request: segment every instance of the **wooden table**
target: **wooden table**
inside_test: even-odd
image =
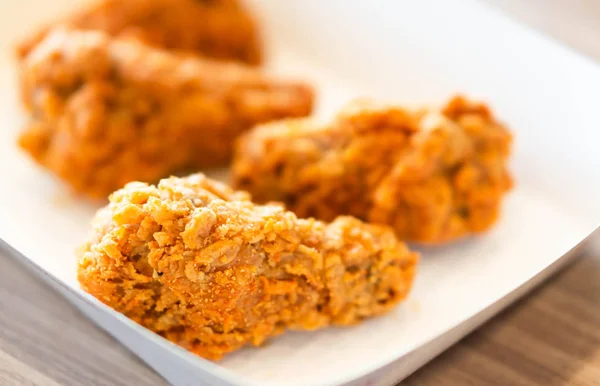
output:
[[[600,263],[600,254],[581,258],[552,280],[472,334],[403,382],[402,385],[532,385],[600,385]],[[46,285],[40,282],[19,264],[6,256],[0,255],[0,385],[162,385],[166,382],[81,315],[69,304]],[[600,60],[600,3],[595,0],[485,0]],[[67,330],[69,334],[57,333]]]
[[[536,290],[532,294],[501,314],[407,379],[402,385],[548,385],[600,385],[600,279],[600,256],[588,256],[579,260],[544,286]]]

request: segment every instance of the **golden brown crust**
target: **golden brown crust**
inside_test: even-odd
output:
[[[20,138],[20,145],[42,165],[53,171],[76,190],[93,197],[105,198],[109,193],[134,180],[153,182],[183,169],[194,169],[225,164],[230,159],[234,140],[241,133],[257,123],[290,116],[303,116],[311,113],[313,98],[312,89],[304,84],[280,82],[269,78],[257,70],[240,64],[219,62],[178,55],[149,47],[136,41],[114,39],[101,32],[59,29],[50,34],[21,64],[21,88],[23,100],[31,115],[30,121]]]
[[[256,202],[282,201],[299,216],[329,220],[341,214],[353,215],[366,221],[394,226],[399,238],[426,243],[442,243],[488,229],[497,219],[502,197],[512,184],[506,165],[512,139],[505,127],[494,118],[486,106],[455,96],[443,109],[416,109],[358,104],[341,113],[331,124],[320,126],[309,120],[289,120],[263,125],[246,134],[239,140],[233,167],[233,186],[250,192]]]
[[[152,330],[204,357],[218,359],[224,354],[249,344],[259,345],[266,339],[289,329],[311,330],[332,324],[349,325],[388,311],[408,295],[415,272],[417,256],[395,237],[390,228],[365,224],[352,217],[339,217],[329,225],[313,219],[300,219],[279,205],[254,205],[245,192],[235,192],[223,185],[198,174],[185,178],[168,178],[154,186],[133,182],[110,196],[110,205],[98,212],[93,224],[94,232],[89,243],[84,246],[79,260],[78,277],[83,289],[113,308]]]
[[[134,37],[152,45],[167,49],[190,52],[217,59],[239,60],[251,64],[258,64],[261,60],[260,40],[253,17],[235,0],[100,0],[74,14],[58,23],[77,29],[100,30],[112,35]],[[23,59],[45,36],[53,26],[42,29],[21,42],[17,49],[18,56]]]

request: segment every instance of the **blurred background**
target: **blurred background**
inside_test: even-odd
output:
[[[536,384],[559,385],[569,384],[594,385],[600,378],[600,338],[597,327],[600,323],[600,288],[597,279],[600,275],[600,256],[586,256],[531,295],[492,321],[408,379],[404,384],[417,385],[463,384],[483,384],[492,379],[499,384]],[[162,380],[109,337],[81,316],[63,299],[18,264],[7,258],[0,251],[0,384],[37,384],[44,385],[67,384],[162,384]],[[478,0],[505,13],[600,63],[600,0]],[[31,0],[13,1],[19,9],[24,33],[28,28],[28,20],[32,19]],[[529,330],[543,327],[556,332],[547,337],[547,346],[522,338],[533,333]],[[57,341],[53,332],[69,327],[72,336]],[[549,346],[563,346],[569,355],[553,353]],[[3,37],[3,23],[0,23],[0,46],[7,43]],[[78,0],[58,0],[75,4]],[[568,324],[561,315],[569,315]],[[114,371],[106,374],[107,367]]]
[[[575,49],[600,60],[600,1],[596,0],[478,0],[484,3],[501,10],[512,17],[558,40]]]

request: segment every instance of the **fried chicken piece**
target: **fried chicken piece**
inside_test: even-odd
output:
[[[233,166],[233,187],[249,191],[256,202],[282,201],[300,217],[312,216],[327,221],[341,214],[352,215],[369,222],[391,225],[401,239],[431,244],[448,242],[470,234],[482,232],[490,228],[498,218],[502,197],[513,186],[506,166],[512,139],[506,128],[494,118],[487,106],[459,97],[452,98],[442,109],[423,108],[417,109],[383,106],[364,102],[355,104],[327,125],[319,125],[309,120],[290,120],[264,125],[253,130],[239,139]]]
[[[95,198],[102,198],[131,181],[155,182],[177,171],[223,165],[230,160],[234,138],[257,123],[290,116],[303,116],[311,113],[314,91],[307,85],[274,80],[255,69],[241,65],[180,56],[133,41],[112,38],[102,32],[59,29],[50,34],[22,63],[21,74],[22,98],[31,115],[29,123],[19,139],[20,145],[39,163],[52,171],[71,185],[74,190]]]
[[[392,230],[387,227],[366,224],[352,217],[339,217],[329,225],[313,219],[300,219],[279,205],[254,205],[245,192],[237,192],[200,174],[187,177],[163,179],[157,186],[134,182],[111,195],[109,205],[99,211],[93,223],[93,234],[89,243],[82,248],[78,268],[78,278],[82,288],[106,304],[144,326],[201,356],[214,359],[249,344],[257,345],[285,330],[312,330],[330,325],[351,325],[390,310],[409,294],[418,257],[396,238]]]
[[[239,60],[251,64],[259,64],[261,60],[260,40],[254,20],[237,0],[99,0],[58,23],[76,29],[99,30],[115,36],[127,36],[137,38],[149,44],[168,49],[199,54],[217,59]],[[21,58],[26,57],[40,41],[42,41],[53,26],[49,26],[42,29],[24,40],[17,48],[17,55]]]

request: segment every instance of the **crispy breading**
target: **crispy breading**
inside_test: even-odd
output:
[[[259,35],[254,20],[244,7],[236,0],[98,0],[92,4],[47,27],[36,32],[19,44],[16,55],[24,59],[55,25],[66,25],[75,29],[100,30],[115,36],[135,37],[149,44],[168,49],[194,53],[218,59],[238,60],[251,64],[258,64],[261,60],[261,51]]]
[[[352,215],[369,222],[392,225],[400,239],[433,244],[442,243],[489,229],[498,218],[502,198],[513,184],[507,166],[512,139],[507,129],[495,119],[486,105],[458,97],[452,99],[442,108],[408,108],[385,106],[364,102],[354,104],[327,125],[321,125],[307,119],[281,121],[257,127],[239,139],[233,166],[233,186],[250,192],[256,202],[282,201],[300,217],[312,216],[326,221],[342,214]]]
[[[200,174],[187,177],[163,179],[157,186],[134,182],[111,195],[109,205],[98,212],[93,224],[93,234],[80,253],[78,275],[82,288],[106,304],[144,326],[203,357],[214,359],[249,344],[257,345],[287,329],[311,330],[332,325],[352,325],[369,317],[385,313],[406,297],[411,287],[418,257],[397,239],[390,228],[366,224],[352,217],[339,217],[329,224],[312,219],[300,219],[279,205],[254,205],[245,192],[237,192]]]
[[[52,171],[71,185],[74,190],[95,198],[103,198],[129,181],[155,182],[176,172],[226,164],[230,160],[234,138],[257,123],[290,116],[304,116],[311,112],[313,101],[313,90],[305,84],[275,80],[253,68],[232,62],[228,63],[177,55],[125,39],[115,39],[101,32],[59,29],[51,33],[21,64],[21,88],[23,101],[30,113],[30,120],[20,138],[20,145],[39,163]]]

